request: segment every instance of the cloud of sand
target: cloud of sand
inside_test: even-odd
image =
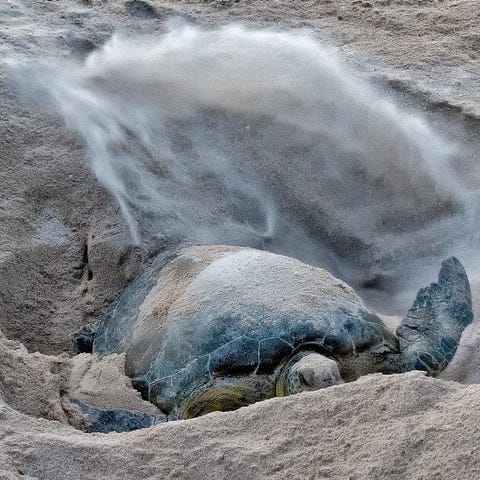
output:
[[[368,247],[364,265],[384,259],[392,265],[409,257],[413,266],[419,256],[443,255],[450,249],[444,238],[453,238],[464,227],[470,200],[449,162],[455,149],[435,134],[421,118],[405,113],[362,81],[348,73],[314,37],[306,33],[248,29],[237,25],[214,29],[175,25],[158,38],[127,39],[115,38],[82,62],[37,66],[30,70],[22,68],[20,82],[29,93],[63,116],[68,126],[80,135],[88,149],[90,162],[97,177],[116,199],[137,243],[157,234],[197,242],[261,246],[325,266],[354,284],[356,279],[348,260],[365,254],[356,250],[358,242]],[[303,200],[292,207],[291,189]],[[313,193],[302,191],[302,183],[315,186]]]

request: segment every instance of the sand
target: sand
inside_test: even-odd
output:
[[[283,399],[273,399],[229,413],[214,413],[198,419],[168,423],[150,429],[121,434],[85,434],[57,423],[34,419],[14,412],[5,406],[0,410],[2,441],[0,448],[0,464],[5,470],[5,478],[75,479],[153,478],[264,479],[430,479],[471,479],[480,476],[479,446],[479,385],[468,386],[426,378],[420,373],[409,373],[398,376],[371,375],[353,383]]]
[[[0,7],[0,328],[6,338],[0,338],[0,389],[9,406],[0,408],[0,478],[261,478],[470,479],[480,477],[478,448],[480,387],[426,378],[416,373],[386,377],[376,375],[320,392],[269,401],[228,414],[213,414],[197,420],[167,424],[127,434],[84,434],[71,426],[81,427],[78,411],[67,402],[68,392],[75,392],[103,407],[114,398],[111,408],[143,408],[152,413],[121,374],[121,359],[108,360],[103,368],[90,356],[70,360],[70,333],[100,317],[116,294],[150,262],[158,244],[134,245],[116,204],[95,179],[81,144],[56,115],[42,112],[22,102],[7,79],[2,60],[83,56],[106,41],[114,30],[128,34],[162,32],[165,18],[172,15],[211,26],[237,21],[277,27],[313,29],[346,63],[382,88],[393,88],[408,108],[423,110],[441,129],[475,146],[480,110],[480,95],[477,85],[480,5],[474,0],[265,1],[251,0],[155,2],[156,16],[138,15],[119,1],[7,0]],[[450,381],[479,382],[479,282],[473,281],[476,321],[466,332],[458,354],[443,376]],[[471,277],[477,278],[478,265],[465,265]],[[472,178],[479,170],[472,155]],[[100,372],[107,372],[108,384]]]

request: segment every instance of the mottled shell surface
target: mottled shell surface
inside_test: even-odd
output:
[[[158,258],[154,265],[123,292],[100,324],[95,340],[94,351],[100,355],[125,352],[127,373],[155,404],[167,412],[196,390],[220,377],[269,374],[286,358],[299,347],[309,343],[335,358],[356,354],[381,343],[390,335],[379,318],[369,310],[351,288],[322,269],[313,267],[291,258],[246,248],[215,246],[188,247],[176,253]]]

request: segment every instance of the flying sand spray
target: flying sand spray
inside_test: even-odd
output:
[[[161,38],[133,40],[114,38],[82,62],[19,68],[19,83],[38,99],[39,90],[46,106],[62,115],[68,127],[82,136],[94,173],[116,199],[136,244],[159,233],[177,241],[250,245],[284,253],[325,267],[358,287],[358,270],[368,268],[406,269],[405,258],[414,266],[420,259],[447,255],[456,232],[471,228],[464,223],[470,207],[464,188],[449,164],[455,149],[432,131],[421,118],[402,112],[395,104],[346,71],[314,37],[305,33],[247,29],[237,25],[208,30],[192,26],[172,26]],[[438,269],[438,257],[430,263]]]

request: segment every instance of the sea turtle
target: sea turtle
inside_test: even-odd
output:
[[[452,359],[464,328],[472,321],[471,297],[468,279],[460,262],[452,257],[442,263],[438,282],[420,290],[412,307],[394,334],[351,288],[322,269],[313,267],[291,258],[248,248],[220,246],[199,246],[185,248],[158,258],[153,266],[126,288],[95,328],[89,327],[75,336],[78,345],[85,346],[93,336],[93,351],[98,355],[126,352],[126,372],[143,395],[172,419],[195,417],[216,410],[230,410],[271,397],[289,395],[354,380],[363,375],[374,372],[395,373],[418,369],[434,375],[440,372]]]

